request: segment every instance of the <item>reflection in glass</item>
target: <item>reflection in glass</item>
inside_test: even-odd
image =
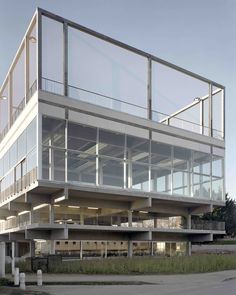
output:
[[[69,86],[69,95],[80,100],[100,105],[106,107],[144,117],[147,117],[147,59],[122,48],[73,28],[69,27],[68,32],[68,63],[69,69],[68,74]],[[129,106],[125,103],[131,103],[140,107]]]
[[[83,153],[69,152],[68,153],[68,181],[84,182],[85,183],[96,184],[96,157],[88,154]]]
[[[149,169],[148,165],[140,164],[133,162],[132,165],[132,188],[147,191],[149,191]]]
[[[79,124],[68,122],[68,149],[73,150],[81,151],[90,154],[96,154],[96,147],[97,133],[97,129],[93,127],[86,126]]]

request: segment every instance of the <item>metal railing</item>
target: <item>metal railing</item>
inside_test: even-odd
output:
[[[86,89],[70,85],[68,85],[68,96],[79,100],[98,105],[104,107],[124,112],[138,116],[144,118],[148,118],[148,108],[147,108],[119,99]],[[209,136],[210,132],[210,127],[202,125],[195,122],[177,117],[179,115],[183,113],[183,110],[179,111],[174,114],[168,114],[153,110],[152,111],[152,120],[167,125],[179,128],[203,135]],[[64,95],[64,84],[60,82],[50,79],[42,78],[42,89],[49,92],[54,93],[61,95]],[[220,139],[224,138],[223,137],[223,132],[219,130],[212,129],[213,137]],[[198,103],[194,103],[195,106]]]
[[[37,180],[37,167],[35,167],[35,168],[28,172],[28,173],[4,190],[5,191],[0,192],[0,203],[4,202],[11,199],[12,198],[17,194],[24,190],[25,189]]]
[[[15,111],[12,114],[9,121],[3,130],[0,135],[0,143],[5,136],[9,130],[11,126],[12,126],[23,110],[35,92],[36,92],[37,88],[37,81],[36,79],[30,88],[26,96],[26,98],[24,97],[21,101],[17,107],[15,107]]]
[[[202,220],[192,220],[191,223],[191,229],[200,230],[209,230],[224,231],[225,229],[225,222],[214,221]]]

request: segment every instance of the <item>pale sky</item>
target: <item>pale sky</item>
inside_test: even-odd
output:
[[[43,8],[128,44],[150,53],[226,86],[226,192],[229,192],[230,196],[236,198],[236,134],[235,130],[236,118],[235,114],[236,106],[236,23],[236,0],[0,0],[0,85],[2,83],[18,47],[37,6]]]

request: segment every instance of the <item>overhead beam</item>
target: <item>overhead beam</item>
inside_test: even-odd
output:
[[[182,207],[177,207],[168,205],[160,204],[156,204],[152,206],[150,211],[153,212],[159,213],[166,214],[170,216],[184,216],[188,214],[189,214],[188,208]]]
[[[51,231],[49,230],[31,230],[27,229],[26,231],[25,229],[25,239],[30,240],[37,239],[50,240],[51,238]]]
[[[152,207],[152,199],[151,197],[147,197],[149,198],[137,200],[132,202],[130,208],[132,210],[139,210]]]
[[[53,230],[51,231],[51,235],[50,239],[53,240],[68,240],[68,228],[63,228],[65,229],[59,229]]]
[[[36,194],[30,193],[26,193],[25,196],[25,202],[28,203],[34,204],[34,206],[40,204],[45,204],[43,203],[49,204],[51,203],[51,199],[50,195]]]
[[[31,204],[29,203],[23,203],[17,202],[11,201],[13,202],[9,202],[8,205],[8,210],[13,211],[21,212],[23,211],[27,211],[31,210]]]
[[[208,213],[212,213],[213,211],[213,205],[211,204],[206,204],[208,205],[198,206],[200,207],[189,208],[189,214],[194,215],[196,215]]]
[[[135,241],[151,241],[152,239],[152,232],[150,231],[146,231],[148,232],[131,233],[130,236],[130,240]]]
[[[189,240],[192,242],[206,242],[206,241],[208,242],[213,241],[213,234],[211,233],[207,234],[203,234],[195,235],[189,235]]]
[[[119,241],[128,240],[129,238],[129,237],[128,233],[122,232],[118,232],[114,233],[114,232],[90,231],[79,231],[81,232],[75,231],[69,231],[69,239],[72,240],[88,240],[92,241],[96,240],[105,241]]]
[[[130,205],[129,202],[117,201],[108,200],[98,199],[92,199],[78,198],[72,197],[74,198],[70,198],[65,201],[63,201],[63,205],[71,206],[90,207],[106,208],[117,209],[129,210],[130,209]]]
[[[25,240],[25,235],[23,231],[23,233],[15,232],[10,232],[9,235],[9,241],[21,241]]]
[[[9,237],[8,234],[0,234],[0,242],[4,242],[9,241]]]
[[[57,203],[62,202],[68,199],[69,194],[68,189],[69,188],[65,188],[61,190],[58,193],[52,194],[52,203]]]

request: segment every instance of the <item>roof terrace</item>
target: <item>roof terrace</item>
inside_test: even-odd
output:
[[[169,63],[154,56],[108,37],[39,8],[38,8],[29,26],[0,90],[0,141],[4,137],[36,90],[42,90],[69,97],[130,114],[218,139],[224,139],[225,129],[225,107],[224,86],[186,70]]]

